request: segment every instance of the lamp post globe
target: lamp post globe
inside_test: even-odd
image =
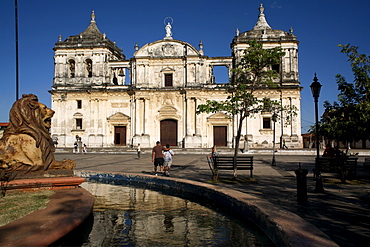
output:
[[[319,98],[322,85],[318,82],[318,79],[315,72],[314,80],[310,86],[313,98],[315,99],[315,102]]]

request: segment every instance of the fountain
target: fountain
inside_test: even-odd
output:
[[[86,182],[81,185],[95,196],[94,217],[94,224],[90,235],[87,241],[83,246],[197,246],[275,246],[267,236],[252,223],[246,220],[242,221],[236,219],[213,203],[205,200],[200,201],[198,197],[192,197],[188,194],[162,188],[158,190],[147,189],[144,185],[129,186],[125,185],[112,185],[110,181],[106,180],[107,183]]]

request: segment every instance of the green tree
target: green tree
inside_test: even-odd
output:
[[[275,156],[275,133],[276,129],[275,125],[282,117],[281,113],[285,113],[286,117],[284,117],[285,123],[287,124],[291,124],[293,119],[292,118],[298,115],[297,114],[298,109],[296,106],[292,105],[287,105],[283,106],[280,102],[276,101],[266,98],[263,99],[264,104],[264,108],[263,111],[272,113],[272,117],[271,119],[273,123],[273,153],[272,164],[270,164],[274,166],[276,165]]]
[[[349,45],[338,45],[342,48],[340,52],[347,55],[353,74],[353,82],[347,82],[346,78],[339,74],[335,76],[339,92],[337,101],[332,104],[326,100],[324,103],[325,111],[320,122],[320,133],[328,139],[339,141],[348,145],[353,141],[365,140],[370,139],[370,132],[369,128],[370,124],[370,56],[368,55],[358,53],[358,47]]]
[[[226,100],[220,101],[209,100],[204,104],[199,105],[197,109],[197,115],[204,112],[209,113],[223,112],[231,118],[238,116],[238,127],[235,143],[234,157],[237,157],[240,138],[244,119],[253,114],[266,110],[264,103],[264,99],[258,99],[254,94],[255,90],[269,88],[278,86],[274,79],[278,77],[278,73],[272,69],[272,65],[280,64],[281,59],[285,54],[280,47],[277,47],[269,49],[263,49],[262,43],[259,43],[254,40],[248,41],[249,47],[244,50],[244,54],[239,61],[237,61],[235,68],[232,70],[233,74],[230,83],[224,85],[227,93],[229,94]],[[270,103],[275,105],[280,103],[279,102],[271,101]]]

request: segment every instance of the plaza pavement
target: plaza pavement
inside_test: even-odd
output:
[[[254,180],[249,180],[249,171],[239,171],[238,176],[239,180],[235,183],[231,180],[233,171],[220,171],[220,178],[222,182],[216,185],[229,188],[263,198],[277,206],[277,211],[280,207],[297,214],[321,230],[340,246],[370,246],[370,240],[370,175],[358,168],[358,175],[367,183],[354,185],[344,184],[324,184],[325,193],[314,193],[315,182],[310,171],[307,178],[308,203],[297,203],[296,179],[294,171],[300,167],[312,171],[315,157],[312,152],[302,153],[291,150],[290,153],[279,152],[275,154],[277,166],[271,167],[272,152],[254,152]],[[69,159],[75,160],[77,164],[76,170],[152,174],[153,170],[150,150],[143,151],[141,159],[137,159],[136,152],[132,151],[125,152],[74,154],[69,151],[55,153],[56,160]],[[207,183],[211,181],[212,174],[206,161],[207,153],[176,150],[170,177],[180,178]],[[324,174],[323,178],[333,178],[334,174]],[[365,156],[359,156],[359,164],[361,165]]]

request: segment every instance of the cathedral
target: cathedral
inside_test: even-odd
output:
[[[51,132],[53,139],[58,141],[58,147],[72,147],[77,138],[90,147],[110,147],[115,146],[132,147],[138,144],[145,148],[154,146],[156,141],[180,148],[209,148],[213,146],[234,147],[238,120],[234,118],[230,118],[221,112],[210,114],[204,113],[196,114],[197,106],[209,100],[225,100],[228,94],[221,85],[215,82],[214,71],[215,66],[222,66],[227,68],[230,78],[233,67],[248,46],[248,41],[252,39],[262,43],[264,48],[281,47],[285,54],[280,63],[272,68],[278,72],[277,87],[260,89],[254,92],[259,99],[267,98],[280,101],[284,105],[294,106],[298,108],[297,115],[289,118],[283,114],[275,124],[272,120],[272,112],[266,112],[253,115],[246,119],[243,125],[242,138],[238,145],[244,148],[272,148],[274,139],[278,147],[284,141],[289,148],[302,148],[300,113],[300,95],[301,89],[298,70],[298,41],[292,30],[288,32],[272,29],[266,20],[264,9],[261,3],[257,21],[252,30],[244,32],[236,31],[236,36],[230,37],[231,57],[209,57],[204,53],[202,41],[198,44],[198,48],[185,41],[173,39],[171,17],[166,19],[163,39],[139,47],[136,43],[133,58],[127,58],[118,47],[103,34],[98,30],[94,10],[91,15],[90,25],[78,35],[69,37],[63,41],[61,36],[54,48],[54,77],[51,92],[52,109],[55,110]]]

